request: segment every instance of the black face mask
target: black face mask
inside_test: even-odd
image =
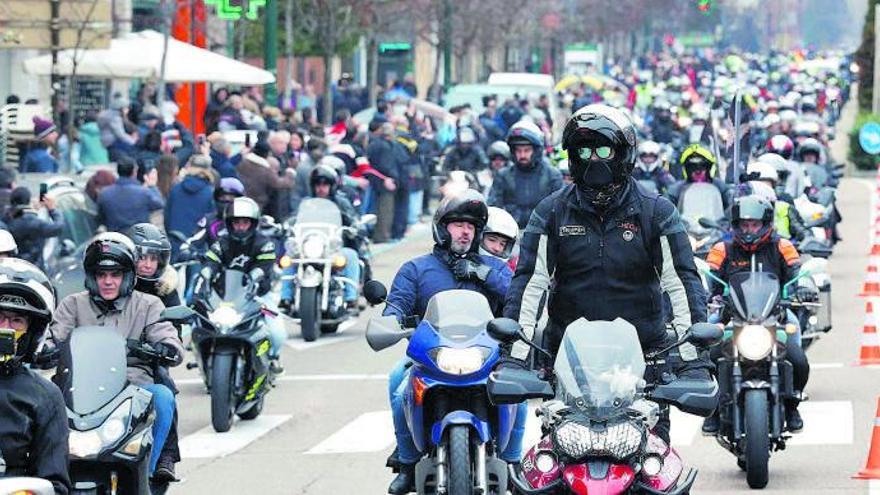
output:
[[[611,163],[604,161],[590,161],[583,175],[583,183],[587,188],[596,189],[604,189],[614,182],[614,175]]]

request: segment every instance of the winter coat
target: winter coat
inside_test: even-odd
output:
[[[534,208],[541,201],[563,186],[563,180],[560,171],[543,161],[537,167],[526,170],[514,164],[507,166],[499,171],[493,181],[487,200],[488,205],[502,208],[512,215],[521,229],[525,229]]]
[[[121,177],[112,185],[102,190],[97,200],[99,222],[106,226],[109,231],[124,232],[134,224],[149,222],[151,212],[162,209],[164,205],[164,200],[156,187],[145,187],[134,179],[127,177]]]
[[[183,170],[183,179],[172,187],[166,202],[164,218],[166,232],[179,231],[187,237],[192,236],[199,228],[199,223],[202,218],[214,211],[215,206],[213,197],[215,179],[212,171],[200,168],[188,167]]]
[[[42,267],[43,259],[43,249],[47,239],[60,235],[63,231],[64,223],[61,213],[56,210],[49,210],[50,221],[42,220],[35,211],[28,207],[16,209],[7,220],[7,228],[15,240],[18,247],[19,257]]]
[[[58,161],[50,153],[48,148],[44,145],[38,145],[28,151],[24,159],[23,168],[23,172],[42,173],[57,173],[59,168]]]
[[[106,164],[110,163],[108,152],[101,141],[101,130],[96,122],[85,122],[79,129],[80,153],[80,161],[83,166]]]
[[[245,189],[245,194],[256,202],[264,213],[268,213],[267,208],[276,190],[289,189],[294,188],[295,178],[288,174],[280,176],[273,170],[265,159],[252,153],[246,156],[238,166],[238,172]]]
[[[124,124],[122,114],[117,110],[108,109],[103,111],[98,114],[97,121],[101,134],[101,143],[105,148],[109,148],[115,142],[118,140],[129,145],[135,145],[136,141],[129,134],[125,132]]]

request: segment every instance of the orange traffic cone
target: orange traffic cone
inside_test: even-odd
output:
[[[862,337],[859,360],[857,364],[861,366],[880,364],[880,335],[878,335],[877,324],[873,309],[872,301],[868,301],[866,304],[865,322]]]
[[[878,399],[878,408],[875,416],[871,443],[865,468],[852,477],[855,479],[880,479],[880,399]]]
[[[875,242],[869,261],[862,292],[860,294],[861,296],[872,297],[880,297],[880,273],[878,273],[878,265],[876,256],[880,256],[880,245]]]

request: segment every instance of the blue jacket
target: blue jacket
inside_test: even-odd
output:
[[[118,178],[116,183],[104,189],[98,197],[98,217],[99,223],[105,225],[109,231],[124,232],[133,225],[139,223],[149,222],[150,212],[164,208],[164,200],[156,187],[145,187],[134,179],[127,177]]]
[[[415,258],[403,264],[394,278],[387,299],[391,304],[387,305],[383,315],[395,315],[400,320],[405,316],[417,315],[423,317],[432,296],[445,290],[460,289],[479,291],[489,300],[490,306],[497,315],[502,305],[512,278],[512,272],[505,262],[494,257],[478,255],[480,261],[492,268],[485,285],[477,282],[456,280],[446,260],[448,256],[447,252],[435,246],[432,253]]]
[[[47,148],[42,146],[30,149],[25,157],[23,171],[26,172],[51,173],[58,173],[58,163],[56,159],[52,157]]]
[[[515,164],[508,165],[497,173],[487,198],[488,205],[502,208],[512,215],[521,230],[525,229],[534,208],[544,199],[563,187],[563,178],[558,169],[548,164],[546,160],[542,159],[541,163],[534,168],[526,170]]]
[[[188,173],[181,182],[173,186],[167,199],[164,218],[166,231],[179,231],[187,237],[192,236],[199,228],[200,220],[214,211],[213,188],[211,172],[205,169],[188,169]]]
[[[218,152],[211,150],[210,153],[213,168],[218,172],[221,178],[228,178],[226,177],[238,178],[238,174],[236,170],[237,162],[234,163],[232,159]]]

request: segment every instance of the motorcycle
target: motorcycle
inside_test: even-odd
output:
[[[499,343],[490,336],[493,318],[487,299],[477,292],[464,290],[448,290],[431,297],[423,320],[418,323],[416,317],[407,317],[403,329],[394,316],[375,317],[369,321],[366,332],[367,342],[374,351],[380,351],[408,337],[407,355],[413,362],[403,399],[407,423],[415,445],[424,456],[415,466],[417,493],[458,495],[504,493],[508,486],[506,463],[497,456],[506,448],[512,432],[516,411],[516,405],[492,406],[485,387],[490,373],[500,357]],[[386,288],[376,281],[369,281],[365,287],[365,294],[371,305],[386,302]]]
[[[128,382],[126,370],[128,352],[136,349],[139,356],[151,356],[154,360],[154,373],[162,362],[160,354],[148,343],[135,340],[126,341],[113,327],[94,326],[74,328],[66,348],[61,354],[56,378],[65,400],[69,425],[69,471],[75,495],[91,495],[124,493],[144,495],[165,493],[168,484],[152,484],[149,480],[150,457],[152,445],[153,406],[150,392]],[[182,322],[189,310],[183,306],[164,310],[159,321]]]
[[[335,333],[340,324],[351,317],[344,300],[344,290],[346,283],[360,289],[367,271],[367,264],[362,258],[358,261],[361,265],[361,280],[352,280],[342,276],[338,271],[346,266],[347,258],[339,251],[343,246],[343,235],[359,236],[359,229],[374,224],[376,220],[375,215],[365,215],[355,227],[342,226],[342,216],[336,204],[329,200],[321,198],[309,198],[302,201],[285,245],[286,254],[280,262],[282,268],[296,267],[296,275],[284,275],[281,280],[294,280],[294,302],[291,306],[291,316],[298,315],[304,340],[310,342],[316,340],[319,333]]]
[[[725,287],[726,300],[725,305],[732,317],[722,343],[722,354],[717,363],[721,400],[719,407],[720,428],[715,436],[719,444],[736,456],[739,467],[746,471],[748,485],[752,488],[764,488],[769,480],[769,457],[771,452],[785,449],[788,438],[784,429],[784,398],[797,398],[793,384],[793,367],[785,358],[787,338],[796,331],[795,325],[785,323],[785,308],[790,307],[789,292],[799,280],[809,275],[810,267],[802,267],[798,276],[784,285],[780,299],[780,282],[775,274],[755,271],[734,274],[728,283],[706,273]]]
[[[269,352],[271,345],[264,318],[277,317],[277,313],[255,297],[259,279],[264,275],[258,267],[249,274],[236,270],[228,269],[214,275],[213,280],[200,279],[197,284],[210,284],[207,289],[197,289],[193,304],[194,314],[198,320],[192,326],[192,348],[195,359],[195,366],[199,368],[211,396],[211,418],[214,431],[225,432],[231,428],[233,416],[237,414],[242,420],[253,420],[262,412],[265,397],[275,381],[273,375],[269,370]]]
[[[662,373],[657,383],[647,386],[643,378],[649,366],[652,374],[662,370],[666,353],[686,341],[703,348],[719,341],[723,333],[719,326],[708,324],[695,324],[683,338],[671,346],[644,357],[635,327],[623,320],[589,322],[582,318],[567,326],[552,371],[542,374],[523,369],[503,368],[491,374],[488,387],[491,400],[497,404],[514,403],[531,398],[556,398],[543,403],[537,412],[541,418],[542,440],[528,451],[521,463],[521,473],[510,465],[508,474],[517,494],[683,494],[689,493],[698,473],[693,468],[684,473],[682,460],[676,451],[652,431],[660,418],[660,405],[673,405],[688,413],[708,416],[716,408],[718,387],[714,381],[676,379],[668,373]],[[547,352],[526,339],[516,321],[508,320],[508,325],[491,325],[492,335],[500,341],[510,343],[520,339],[541,352]]]

